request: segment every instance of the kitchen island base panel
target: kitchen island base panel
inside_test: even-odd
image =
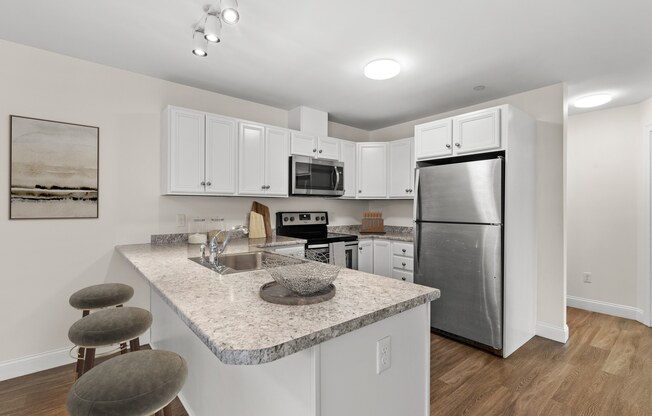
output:
[[[155,291],[151,291],[151,309],[154,319],[151,331],[151,343],[154,348],[173,351],[185,358],[188,364],[188,379],[179,397],[190,416],[217,415],[316,416],[332,416],[348,414],[372,414],[376,416],[392,416],[398,414],[425,416],[429,414],[429,307],[428,303],[269,363],[256,365],[228,365],[221,362],[162,299]],[[376,371],[377,341],[387,336],[391,337],[391,367],[379,375]]]

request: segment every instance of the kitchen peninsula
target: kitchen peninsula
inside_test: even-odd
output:
[[[275,415],[292,416],[367,415],[429,415],[429,362],[430,358],[429,323],[430,301],[439,298],[439,290],[343,268],[334,283],[337,291],[334,298],[322,303],[304,306],[283,306],[265,302],[259,295],[259,287],[273,279],[265,270],[220,275],[187,259],[196,256],[197,247],[184,244],[154,245],[118,245],[117,250],[133,267],[134,278],[144,278],[149,282],[154,320],[151,331],[152,347],[176,351],[188,361],[189,371],[188,381],[180,396],[189,415]],[[246,239],[233,240],[226,252],[230,253],[263,250],[283,245],[298,244],[296,239],[275,237],[252,243]],[[383,351],[381,344],[390,346]]]

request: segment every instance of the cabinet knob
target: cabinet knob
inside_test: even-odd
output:
[[[409,193],[409,189],[406,188],[405,191],[407,193]]]
[[[266,189],[264,184],[263,186],[262,184],[261,189],[265,190],[263,189]]]
[[[360,190],[358,190],[358,193],[362,193],[362,191]]]
[[[401,279],[404,281],[406,281],[406,278],[404,277]]]
[[[323,151],[321,148],[319,151],[320,155]]]
[[[402,262],[402,266],[405,267],[406,265],[406,263],[404,262]]]
[[[361,247],[359,247],[359,251],[362,251],[364,249]]]
[[[206,183],[207,186],[211,186],[213,184],[209,181],[207,182]]]
[[[451,145],[449,144],[444,145],[446,146],[446,148],[450,149],[451,147]]]
[[[458,148],[462,147],[461,146],[461,144],[459,143],[455,143],[455,146]]]
[[[266,184],[265,189],[270,189],[270,187],[271,186],[267,185]]]
[[[402,249],[402,252],[405,253],[406,253],[406,249]]]
[[[315,152],[317,152],[317,150],[315,147],[313,150],[313,154]]]
[[[413,191],[413,189],[409,189],[409,192],[412,193]]]
[[[202,186],[205,186],[207,184],[205,183],[207,182],[204,181],[200,182],[201,187]]]

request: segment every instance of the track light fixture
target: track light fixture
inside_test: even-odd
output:
[[[205,9],[205,14],[199,22],[194,26],[193,35],[193,48],[192,52],[197,56],[203,57],[207,56],[207,42],[218,43],[221,41],[221,31],[223,22],[232,25],[236,24],[240,18],[237,0],[221,0],[220,4],[216,6],[210,6]]]

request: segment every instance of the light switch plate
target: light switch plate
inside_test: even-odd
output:
[[[377,342],[377,374],[380,374],[391,367],[391,340],[390,336],[386,336],[388,337],[383,338]]]
[[[186,218],[185,214],[177,214],[176,217],[176,226],[178,227],[182,227],[186,225]]]

